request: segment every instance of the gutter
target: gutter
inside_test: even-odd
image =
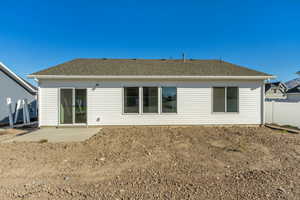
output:
[[[123,76],[124,75],[119,76],[115,76],[107,75],[109,76],[85,75],[29,75],[26,77],[30,78],[39,79],[176,79],[191,80],[195,79],[199,80],[216,79],[224,80],[229,79],[239,80],[243,79],[248,80],[261,80],[274,79],[277,77],[272,75],[268,76],[178,76],[154,75],[147,76],[143,75],[139,76],[140,75],[134,76],[129,75]]]

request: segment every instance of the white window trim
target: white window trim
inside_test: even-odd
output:
[[[178,96],[177,92],[178,90],[176,85],[145,85],[141,86],[133,85],[122,85],[122,115],[177,115],[178,113]],[[144,113],[143,110],[143,87],[157,87],[158,89],[158,112],[156,113]],[[129,88],[127,87],[135,87],[139,88],[139,112],[135,113],[126,113],[124,112],[125,110],[124,100],[125,88]],[[176,88],[176,103],[177,109],[176,107],[176,112],[170,113],[166,113],[162,112],[162,88],[165,87],[172,87]]]
[[[177,86],[161,86],[160,89],[160,98],[161,96],[160,101],[161,104],[160,109],[160,113],[163,115],[177,115],[178,113],[178,91]],[[174,88],[172,87],[176,88],[176,112],[169,112],[171,113],[166,112],[162,112],[162,88],[164,87],[168,88],[166,87]]]
[[[132,86],[130,85],[128,86],[122,86],[122,115],[140,115],[141,113],[141,108],[142,110],[141,105],[141,87],[139,86],[132,85]],[[124,99],[125,95],[125,88],[132,88],[130,87],[134,88],[138,88],[139,90],[138,89],[139,93],[139,111],[136,113],[125,113],[125,103]]]
[[[213,86],[211,89],[211,96],[212,100],[211,109],[212,114],[239,114],[240,112],[240,95],[239,93],[240,91],[238,86]],[[213,91],[214,88],[225,88],[225,112],[215,112],[213,108],[214,104],[214,100]],[[238,111],[236,112],[227,112],[227,88],[230,87],[236,87],[238,91],[237,96],[237,102],[238,106],[237,104]]]
[[[156,115],[160,114],[159,99],[160,98],[159,91],[160,86],[142,86],[140,87],[141,89],[141,93],[142,91],[141,96],[141,114],[146,115]],[[144,88],[146,87],[153,87],[157,88],[158,103],[157,103],[158,105],[157,112],[151,113],[144,113],[143,98],[143,88]]]

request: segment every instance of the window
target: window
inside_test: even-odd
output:
[[[177,87],[161,87],[161,93],[160,91],[160,87],[149,87],[124,87],[123,102],[123,113],[126,114],[134,113],[137,114],[143,113],[145,114],[150,113],[154,114],[165,113],[177,113]]]
[[[162,110],[161,108],[162,113],[176,113],[177,111],[177,91],[176,87],[162,87],[162,106]]]
[[[223,87],[217,87],[213,88],[213,112],[225,112],[225,88]]]
[[[158,88],[156,87],[143,87],[143,113],[158,113]]]
[[[236,87],[228,87],[227,90],[227,107],[226,112],[238,112],[238,88]]]
[[[238,88],[236,87],[214,87],[213,90],[213,112],[237,112],[239,111],[238,106]]]
[[[124,113],[139,113],[139,88],[137,87],[125,87],[124,90]]]

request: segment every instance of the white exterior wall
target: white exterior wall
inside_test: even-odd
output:
[[[40,80],[40,126],[58,126],[59,118],[58,110],[59,88],[73,87],[76,88],[87,88],[88,118],[88,125],[181,125],[216,124],[261,124],[263,121],[262,117],[263,101],[262,94],[263,81],[99,81],[76,81]],[[123,114],[123,86],[177,86],[177,114]],[[212,86],[235,86],[239,87],[239,113],[212,113]],[[98,83],[98,87],[94,86]]]
[[[287,97],[287,95],[279,90],[278,88],[272,88],[270,89],[266,92],[265,97],[268,99],[286,99]],[[277,93],[275,93],[274,94],[273,89],[276,89],[277,91]]]

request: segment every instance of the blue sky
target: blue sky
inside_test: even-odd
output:
[[[0,60],[22,77],[38,70],[76,58],[180,58],[183,51],[188,58],[201,59],[221,59],[269,73],[277,75],[279,80],[285,81],[298,77],[295,72],[300,70],[300,0],[263,1],[259,0],[246,1],[214,0],[207,1],[195,0],[160,0],[144,1],[140,0],[106,1],[95,0],[75,1],[52,0],[34,1],[30,0],[8,1],[1,1],[0,17]]]

